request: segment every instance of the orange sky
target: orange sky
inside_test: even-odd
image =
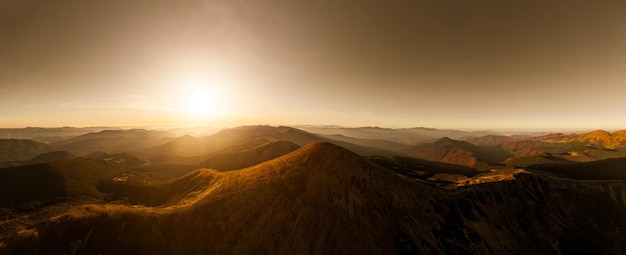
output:
[[[626,99],[626,14],[626,2],[622,1],[463,1],[405,1],[398,3],[383,1],[216,1],[212,0],[156,1],[36,1],[0,1],[0,127],[55,126],[206,124],[230,126],[245,124],[333,124],[353,126],[373,125],[390,127],[481,128],[583,128],[622,129],[626,127]]]

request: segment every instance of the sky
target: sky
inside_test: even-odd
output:
[[[106,1],[84,0],[35,1],[31,0],[0,0],[0,127],[54,126],[195,125],[231,126],[253,124],[287,125],[304,124],[359,126],[452,128],[458,129],[501,128],[626,129],[626,1],[500,1],[484,0],[382,1],[360,0],[333,1],[185,0],[176,1],[146,0]]]

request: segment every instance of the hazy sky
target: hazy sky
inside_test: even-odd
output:
[[[233,126],[243,124],[336,124],[353,126],[372,125],[391,127],[423,126],[441,128],[586,128],[625,129],[626,123],[626,1],[494,1],[472,0],[392,1],[261,1],[257,0],[119,1],[62,0],[56,1],[0,0],[0,127],[125,125],[204,124]]]

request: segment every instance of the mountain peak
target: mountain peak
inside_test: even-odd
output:
[[[366,160],[353,152],[331,143],[327,142],[312,142],[291,153],[246,169],[242,170],[241,174],[255,176],[251,178],[256,182],[264,176],[273,176],[280,175],[293,181],[300,180],[307,180],[308,183],[314,182],[318,185],[327,185],[321,183],[332,182],[348,179],[352,176],[360,176],[364,173],[365,169],[372,169],[376,168]]]

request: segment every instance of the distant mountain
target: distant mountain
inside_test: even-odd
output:
[[[478,146],[462,141],[458,141],[445,137],[431,143],[421,144],[414,147],[411,151],[414,156],[423,159],[473,167],[479,167],[481,168],[499,164],[511,156],[508,152],[497,146],[490,147],[484,146]]]
[[[52,152],[43,153],[32,158],[27,160],[12,161],[8,161],[0,162],[0,167],[9,167],[16,166],[29,165],[38,164],[50,161],[62,159],[69,159],[74,158],[77,156],[71,152],[63,151],[54,151]]]
[[[404,177],[374,164],[349,151],[329,143],[313,143],[286,155],[246,169],[224,172],[203,169],[192,172],[176,180],[152,186],[136,187],[135,205],[83,205],[36,225],[21,229],[1,242],[0,253],[41,254],[140,254],[298,254],[505,254],[518,253],[525,254],[622,253],[626,251],[626,233],[620,230],[626,223],[626,205],[621,197],[626,188],[623,183],[598,183],[559,179],[537,174],[518,174],[506,181],[473,186],[452,191],[437,188],[425,182]]]
[[[59,149],[73,152],[83,154],[99,151],[110,153],[130,152],[149,147],[164,144],[172,140],[176,135],[170,132],[162,131],[139,129],[131,129],[127,130],[106,130],[94,133],[90,133],[69,139],[60,141],[53,143]]]
[[[521,161],[537,160],[537,162],[544,162],[546,158],[542,156],[547,154],[564,159],[568,161],[577,161],[582,162],[622,157],[626,156],[626,148],[622,147],[624,143],[621,137],[626,132],[618,131],[613,134],[603,131],[596,131],[582,134],[552,134],[536,137],[512,136],[495,136],[473,137],[465,138],[466,141],[475,145],[499,146],[509,152],[515,157],[525,158],[514,161],[520,163],[527,165]]]
[[[375,139],[370,139],[356,138],[338,134],[333,135],[320,135],[330,141],[339,141],[343,142],[371,148],[378,148],[386,150],[392,152],[396,155],[406,155],[408,150],[412,145],[405,144],[387,140]],[[387,152],[383,154],[388,154]]]
[[[498,135],[499,133],[492,131],[469,131],[451,130],[427,128],[420,127],[412,128],[401,128],[397,129],[376,127],[361,127],[353,128],[333,126],[295,126],[298,128],[315,134],[324,135],[339,135],[359,139],[386,141],[408,145],[413,145],[427,142],[431,140],[445,137],[449,137],[453,139],[458,139],[464,137],[494,135]]]
[[[547,153],[566,153],[568,152],[565,144],[559,143],[547,142],[531,140],[511,140],[513,141],[508,141],[501,145],[503,148],[518,157],[530,156],[539,155]]]
[[[244,126],[223,130],[210,136],[200,137],[185,136],[177,138],[168,143],[147,149],[146,152],[152,155],[180,155],[185,156],[202,155],[206,155],[229,148],[232,150],[238,148],[239,150],[250,149],[245,147],[248,143],[262,139],[266,141],[277,140],[289,141],[299,145],[303,145],[313,141],[320,140],[321,138],[309,133],[296,129],[288,127],[256,126]]]
[[[301,147],[289,141],[273,141],[242,151],[218,153],[213,155],[201,164],[202,167],[225,171],[240,169],[258,164],[278,157],[287,154]]]
[[[540,141],[532,137],[526,136],[500,136],[488,135],[490,136],[474,137],[467,137],[462,140],[478,146],[499,146],[517,157],[533,156],[548,153],[563,153],[567,152],[565,144],[545,141]]]
[[[122,165],[128,168],[136,167],[137,166],[146,164],[147,160],[135,155],[127,153],[121,153],[111,154],[103,152],[98,151],[87,155],[80,157],[80,159],[103,160],[101,161],[111,162],[117,164]]]
[[[81,128],[67,127],[51,128],[29,127],[26,128],[0,128],[0,138],[5,139],[29,139],[38,141],[43,142],[54,142],[64,140],[92,132],[97,132],[108,128],[104,127],[95,127]]]
[[[55,147],[48,144],[26,139],[0,139],[0,161],[14,161],[25,160],[30,159],[40,154],[55,151]]]
[[[488,135],[484,136],[479,136],[465,137],[460,140],[479,146],[501,146],[507,143],[518,141],[529,140],[527,139],[531,137],[523,136],[512,136],[492,135]]]
[[[511,167],[518,167],[525,168],[534,166],[539,165],[565,164],[570,164],[575,162],[561,157],[556,156],[552,154],[543,154],[539,155],[527,156],[510,158],[504,161],[504,164]]]
[[[592,145],[604,148],[613,149],[626,147],[626,130],[616,131],[612,133],[602,130],[596,130],[590,132],[579,134],[564,134],[560,133],[547,135],[534,138],[535,140],[547,142],[566,143],[570,143],[575,142],[582,143],[588,145]]]
[[[76,155],[70,152],[64,151],[54,151],[52,152],[45,153],[35,156],[34,158],[27,160],[28,164],[39,163],[62,159],[70,159],[76,157]]]
[[[261,141],[288,141],[298,145],[302,146],[315,141],[327,141],[349,149],[361,155],[392,155],[396,153],[383,149],[372,147],[363,146],[347,142],[334,140],[322,137],[305,131],[290,127],[282,126],[277,127],[269,126],[242,126],[223,130],[213,135],[202,137],[197,137],[185,136],[177,138],[168,143],[161,145],[152,147],[143,151],[147,154],[152,156],[163,155],[169,155],[190,156],[209,155],[228,148],[232,150],[239,148],[239,150],[248,149],[247,145],[252,142]]]

